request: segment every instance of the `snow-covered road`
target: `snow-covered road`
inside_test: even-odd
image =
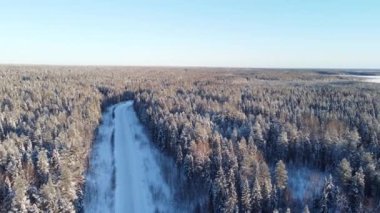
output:
[[[148,138],[144,132],[144,128],[139,121],[134,110],[132,101],[127,101],[111,107],[103,114],[103,121],[99,128],[98,138],[96,144],[94,145],[88,174],[86,180],[84,204],[84,212],[153,212],[157,211],[162,212],[169,212],[173,210],[172,201],[172,193],[169,187],[162,177],[160,167],[157,160],[159,153],[151,146]]]

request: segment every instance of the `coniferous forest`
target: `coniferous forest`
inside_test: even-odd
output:
[[[354,74],[356,70],[295,70],[215,68],[133,67],[60,66],[32,66],[0,65],[0,212],[84,212],[83,203],[85,178],[92,146],[104,111],[109,106],[128,100],[134,100],[134,108],[140,121],[144,124],[154,146],[175,163],[175,170],[185,178],[178,187],[183,189],[175,202],[180,202],[187,190],[192,191],[191,195],[206,198],[196,204],[195,212],[380,212],[380,84],[364,82],[343,74]]]

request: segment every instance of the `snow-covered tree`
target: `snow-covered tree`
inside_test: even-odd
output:
[[[350,190],[349,193],[351,208],[353,212],[361,212],[363,211],[362,207],[363,203],[365,186],[365,176],[362,168],[359,168],[359,169],[355,174],[352,179],[352,183],[349,190]]]
[[[44,210],[50,210],[54,212],[58,210],[57,205],[58,205],[57,201],[58,201],[57,197],[58,195],[55,187],[50,177],[48,179],[47,183],[42,186],[40,192],[41,190],[41,194],[43,201],[42,200]]]
[[[287,187],[288,176],[287,172],[286,167],[282,160],[281,160],[276,163],[275,174],[276,185],[278,189],[283,190]]]
[[[186,154],[186,155],[184,159],[184,168],[186,176],[190,179],[193,177],[194,169],[194,160],[192,155],[190,154]]]
[[[330,175],[328,179],[325,180],[325,184],[322,192],[320,201],[319,202],[319,211],[322,212],[334,212],[334,211],[336,208],[336,203],[337,191],[336,187],[333,182],[332,176]]]
[[[252,211],[255,212],[259,212],[262,208],[262,201],[263,197],[262,196],[261,187],[257,177],[256,176],[253,182],[253,185],[251,195],[251,201]]]
[[[46,182],[49,172],[49,162],[47,157],[46,152],[45,150],[41,150],[38,154],[38,161],[37,165],[39,170],[40,180],[42,183]]]
[[[250,212],[251,210],[251,192],[250,192],[248,180],[245,177],[244,179],[240,181],[241,200],[241,206],[240,211],[245,212]]]
[[[310,213],[310,211],[308,205],[306,205],[303,210],[303,213]]]
[[[352,175],[352,169],[349,162],[346,158],[343,158],[339,164],[337,170],[338,168],[337,174],[338,172],[339,179],[341,184],[344,188],[346,190],[348,189],[351,183]]]
[[[16,212],[26,212],[30,204],[30,202],[26,194],[27,190],[27,183],[24,177],[17,175],[14,181],[13,186],[12,188],[14,192],[14,196],[12,200],[12,205],[11,209]]]

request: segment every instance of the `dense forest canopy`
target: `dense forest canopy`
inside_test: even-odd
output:
[[[153,142],[160,150],[175,161],[178,170],[185,175],[189,183],[203,189],[207,189],[208,202],[200,203],[198,210],[202,212],[336,212],[380,212],[380,84],[361,82],[340,75],[345,71],[335,70],[281,70],[259,69],[134,67],[67,67],[45,66],[8,66],[2,65],[0,71],[0,210],[19,212],[36,212],[40,211],[61,212],[82,211],[83,184],[91,148],[104,107],[124,100],[133,99],[136,112],[149,131]]]

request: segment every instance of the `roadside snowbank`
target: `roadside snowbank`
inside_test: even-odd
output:
[[[114,182],[113,178],[114,168],[114,162],[112,146],[110,142],[111,141],[114,124],[112,117],[112,111],[114,107],[109,107],[102,117],[102,122],[99,127],[97,137],[92,149],[92,153],[90,159],[90,164],[86,178],[84,202],[84,211],[87,212],[96,213],[113,212],[113,187]]]

